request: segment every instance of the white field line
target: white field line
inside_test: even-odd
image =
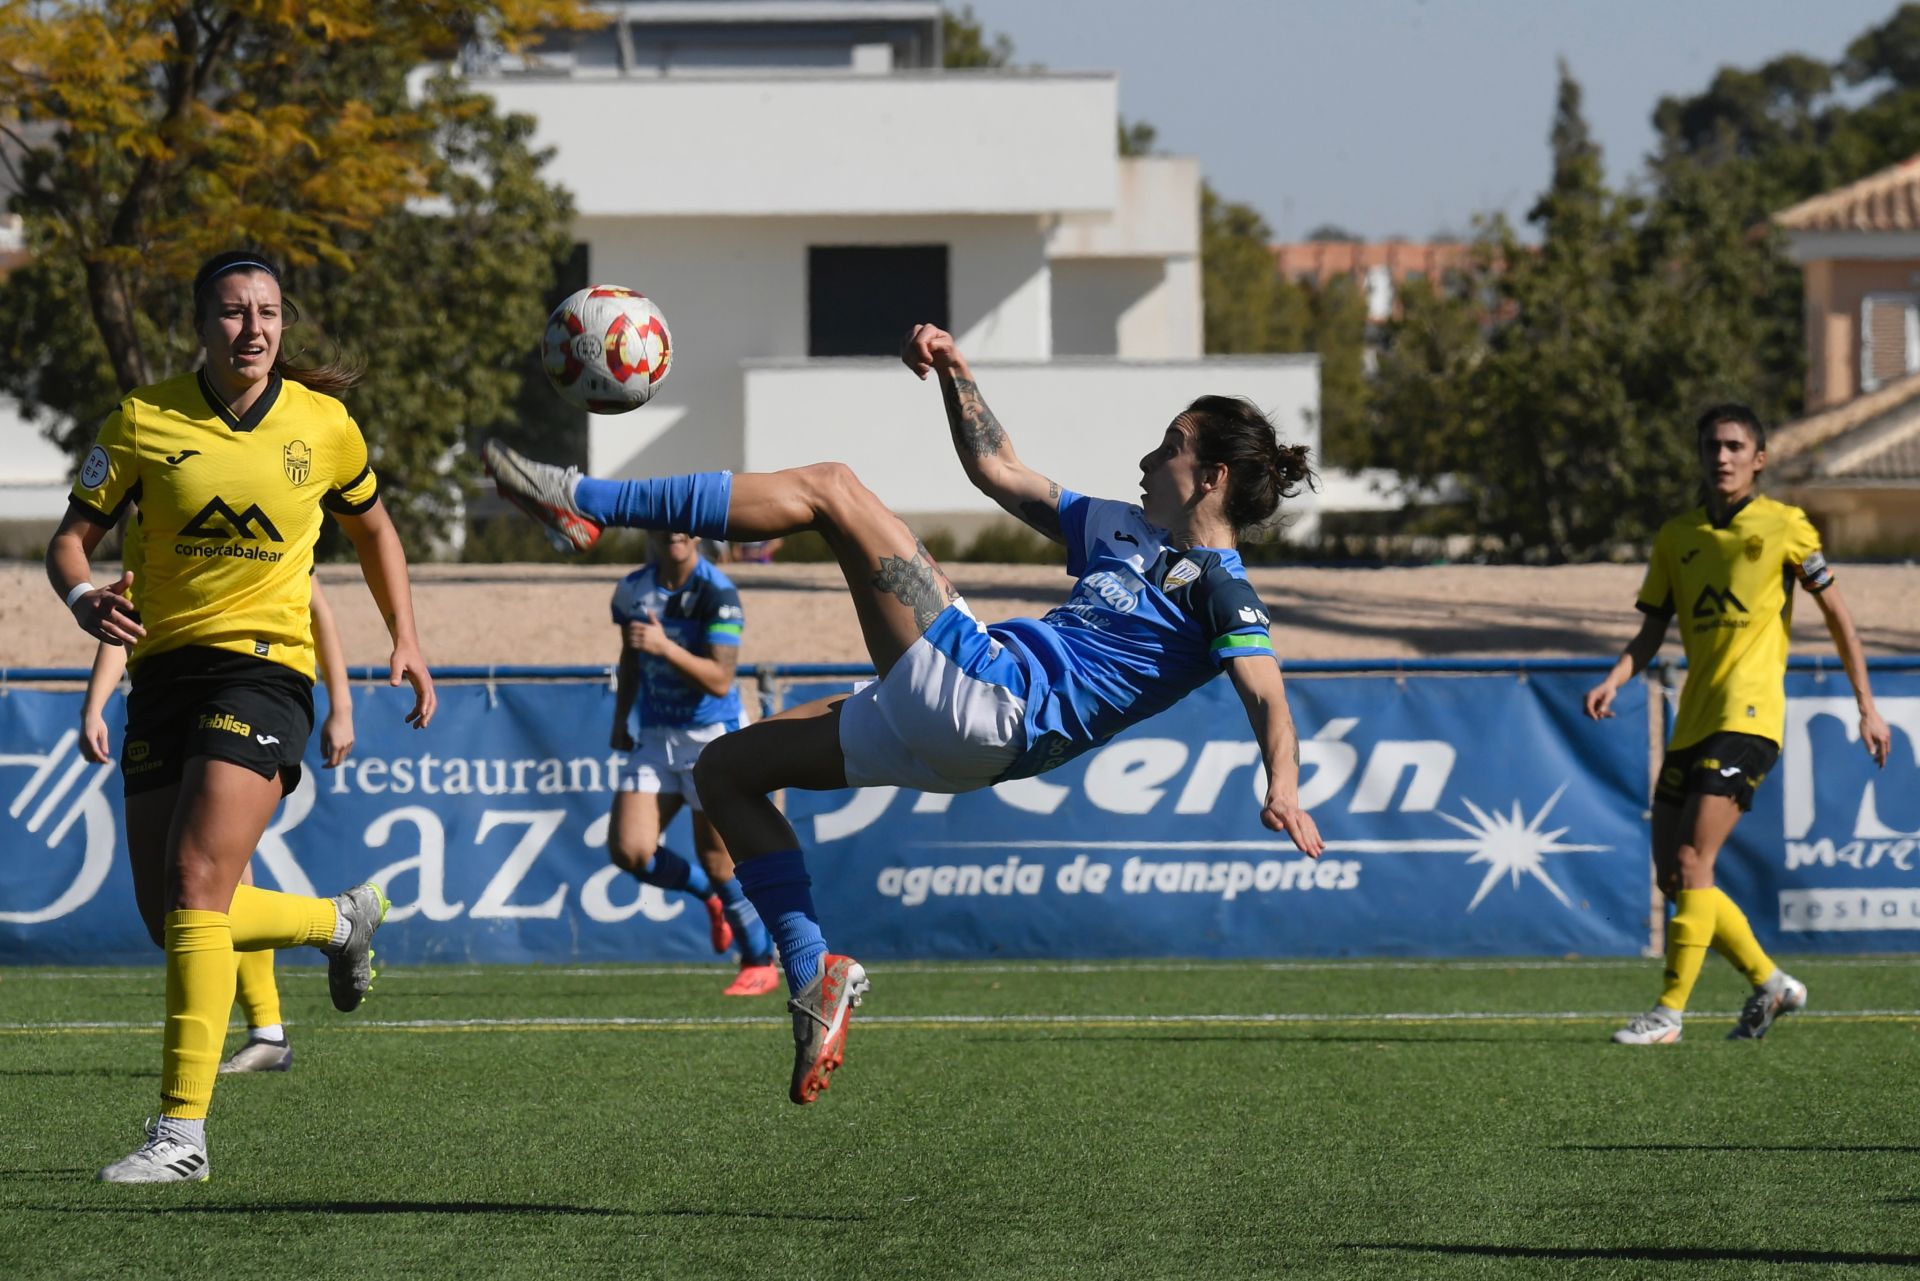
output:
[[[1658,958],[1621,957],[1572,960],[1537,959],[1451,960],[1147,962],[882,962],[865,965],[870,973],[936,976],[943,974],[986,974],[1275,973],[1427,971],[1436,973],[1459,972],[1562,971],[1645,969]],[[696,976],[708,978],[732,972],[728,962],[704,964],[581,965],[564,967],[480,966],[455,969],[426,966],[415,971],[430,977],[643,977]],[[120,979],[159,976],[162,967],[157,959],[152,967],[11,970],[0,966],[0,981]],[[1850,969],[1920,969],[1920,955],[1905,957],[1796,957],[1797,968]],[[279,980],[316,981],[325,977],[323,968],[301,964],[280,967],[275,974]],[[407,967],[395,967],[395,972],[407,973]]]
[[[1086,1027],[1236,1025],[1397,1025],[1497,1023],[1578,1023],[1621,1020],[1638,1011],[1461,1011],[1315,1013],[1291,1012],[1128,1014],[948,1014],[859,1016],[858,1023],[868,1028]],[[325,1027],[327,1031],[453,1032],[627,1029],[642,1030],[681,1030],[789,1027],[787,1018],[756,1016],[548,1016],[397,1020],[361,1020]],[[0,1033],[61,1032],[149,1032],[161,1030],[161,1021],[0,1021]],[[1920,1009],[1808,1010],[1795,1012],[1795,1020],[1898,1021],[1920,1019]],[[1700,1018],[1719,1019],[1734,1017],[1736,1010],[1689,1012]]]

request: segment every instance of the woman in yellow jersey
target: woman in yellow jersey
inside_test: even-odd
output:
[[[297,785],[303,746],[312,728],[313,649],[307,580],[324,508],[354,544],[366,580],[392,636],[391,683],[410,682],[416,697],[408,722],[424,729],[435,709],[434,691],[415,636],[404,551],[383,509],[360,430],[331,392],[352,385],[353,371],[336,366],[301,370],[282,361],[283,302],[275,269],[256,253],[222,254],[204,263],[193,283],[193,317],[206,356],[201,370],[130,392],[104,425],[75,482],[69,510],[47,548],[49,580],[81,627],[100,641],[128,646],[132,682],[122,759],[129,849],[135,863],[163,867],[167,990],[160,1114],[139,1150],[100,1171],[107,1182],[169,1182],[204,1179],[208,1172],[204,1124],[235,989],[233,952],[315,944],[329,952],[329,991],[338,1009],[355,1009],[371,981],[371,937],[386,909],[378,887],[364,885],[330,900],[274,893],[240,885],[240,876],[282,795]],[[87,582],[90,554],[129,503],[140,509],[142,556],[138,611],[129,599],[131,576],[101,590]]]
[[[218,1068],[221,1074],[290,1070],[293,1054],[282,1020],[272,950],[236,952],[236,1002],[247,1018],[248,1036],[242,1047]],[[312,580],[311,606],[314,640],[320,678],[327,687],[329,713],[321,729],[322,763],[329,770],[341,764],[350,753],[355,737],[346,665],[331,611],[317,578]],[[102,711],[127,667],[126,647],[101,641],[97,648],[82,706],[79,753],[88,760],[101,765],[112,760],[111,736]],[[164,947],[163,868],[150,861],[133,865],[135,901],[154,944]],[[139,582],[137,527],[130,523],[123,558],[127,572]],[[250,861],[240,878],[243,885],[254,885]]]
[[[1755,493],[1766,459],[1765,430],[1751,408],[1725,403],[1707,410],[1695,424],[1704,481],[1704,502],[1659,530],[1637,604],[1646,619],[1606,678],[1585,696],[1585,711],[1595,719],[1609,718],[1616,691],[1650,662],[1677,614],[1689,667],[1675,725],[1656,783],[1652,822],[1652,848],[1658,886],[1676,910],[1667,928],[1665,987],[1658,1003],[1611,1038],[1628,1045],[1670,1044],[1681,1040],[1683,1012],[1709,946],[1722,953],[1754,986],[1729,1039],[1759,1039],[1778,1015],[1804,1007],[1808,989],[1776,966],[1758,944],[1745,915],[1713,882],[1714,860],[1781,752],[1785,709],[1784,685],[1794,582],[1805,588],[1821,608],[1859,705],[1861,741],[1883,767],[1891,744],[1888,727],[1875,709],[1863,651],[1847,607],[1804,512]]]

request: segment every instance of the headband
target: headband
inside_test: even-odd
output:
[[[256,260],[240,260],[222,266],[208,275],[202,283],[204,285],[233,270],[245,268],[254,268],[264,271],[278,281],[278,273],[270,264]]]

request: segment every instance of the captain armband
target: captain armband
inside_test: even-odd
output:
[[[1834,574],[1821,552],[1813,551],[1799,565],[1798,572],[1801,583],[1811,594],[1823,591],[1834,582]]]

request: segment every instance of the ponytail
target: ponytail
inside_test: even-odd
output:
[[[1282,444],[1271,421],[1250,401],[1241,397],[1201,396],[1185,411],[1195,429],[1195,456],[1204,464],[1225,466],[1229,472],[1224,512],[1236,535],[1271,521],[1283,500],[1300,494],[1302,486],[1316,483],[1305,444]]]

